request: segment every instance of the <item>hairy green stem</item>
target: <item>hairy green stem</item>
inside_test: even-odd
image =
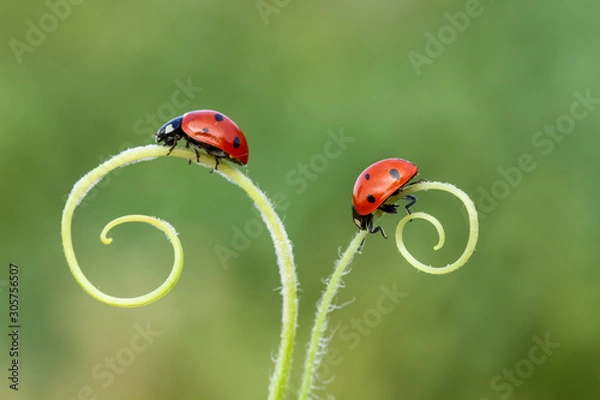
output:
[[[318,305],[315,321],[307,350],[302,379],[298,397],[299,400],[308,400],[314,389],[315,374],[326,351],[327,342],[324,338],[327,327],[327,314],[335,308],[331,306],[334,298],[342,284],[342,278],[347,272],[349,266],[367,235],[367,230],[358,232],[335,266],[333,273],[327,281],[325,290]],[[469,236],[465,250],[457,261],[442,268],[436,268],[422,264],[409,253],[402,240],[402,231],[407,222],[414,219],[424,219],[432,223],[438,232],[439,240],[433,250],[438,250],[443,246],[445,239],[445,234],[442,226],[436,218],[428,214],[420,212],[405,216],[397,225],[396,234],[396,242],[400,252],[411,265],[420,270],[432,274],[445,274],[456,270],[465,264],[474,252],[478,237],[478,225],[477,212],[474,204],[467,194],[450,184],[438,182],[423,182],[410,185],[396,196],[389,199],[387,203],[391,204],[405,196],[419,191],[438,190],[449,192],[460,199],[466,207],[469,218]],[[382,212],[377,212],[374,218],[379,218]]]
[[[298,400],[307,400],[313,387],[315,373],[325,352],[326,344],[324,340],[324,335],[327,328],[327,316],[331,309],[331,304],[341,285],[343,277],[354,256],[359,249],[368,232],[364,230],[357,233],[340,259],[336,263],[333,274],[327,279],[326,288],[317,306],[317,312],[311,334],[311,338],[307,350],[302,380]]]
[[[73,247],[71,226],[75,209],[89,191],[107,174],[113,170],[135,162],[146,161],[167,155],[168,149],[162,146],[150,145],[127,150],[107,161],[88,173],[76,183],[67,200],[62,218],[61,227],[63,246],[68,265],[76,281],[89,295],[102,302],[119,307],[137,307],[149,304],[159,299],[172,289],[181,275],[183,264],[183,250],[174,228],[166,222],[154,217],[139,215],[132,215],[118,218],[108,224],[101,233],[102,243],[109,244],[113,241],[106,236],[112,227],[128,222],[142,222],[150,224],[165,232],[173,246],[175,258],[172,270],[166,281],[153,291],[141,296],[130,298],[121,298],[107,295],[94,286],[84,275],[77,261]],[[297,323],[297,280],[291,244],[280,219],[267,197],[252,182],[248,177],[227,161],[221,161],[216,172],[243,189],[254,202],[269,230],[275,247],[282,286],[281,293],[283,297],[282,327],[280,343],[274,371],[270,381],[268,400],[284,400],[290,373]],[[196,154],[190,150],[174,149],[170,156],[196,161]],[[199,164],[212,169],[215,165],[215,158],[201,154]]]

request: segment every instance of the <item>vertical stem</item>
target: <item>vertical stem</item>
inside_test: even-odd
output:
[[[118,298],[105,294],[95,287],[83,274],[75,256],[72,244],[71,225],[75,208],[88,192],[107,174],[115,169],[135,162],[151,160],[161,156],[166,156],[168,149],[162,146],[148,145],[127,150],[105,162],[90,172],[75,184],[63,212],[62,227],[63,244],[68,264],[75,279],[89,294],[100,301],[119,307],[137,307],[152,303],[162,297],[172,288],[179,277],[183,264],[183,251],[175,231],[169,224],[154,217],[135,215],[118,218],[107,225],[101,236],[103,243],[108,244],[113,240],[106,237],[108,231],[114,226],[127,222],[145,222],[156,226],[167,234],[173,244],[175,251],[175,260],[173,270],[168,279],[159,288],[148,294],[132,298]],[[281,338],[274,372],[271,378],[269,390],[269,400],[284,400],[291,368],[297,322],[297,279],[291,244],[281,220],[276,213],[273,206],[264,193],[243,173],[226,161],[222,161],[216,171],[221,175],[244,190],[254,202],[268,228],[274,244],[281,279],[283,302]],[[196,157],[195,153],[188,150],[174,149],[170,155],[195,161]],[[213,169],[216,161],[211,156],[201,155],[199,165]]]
[[[321,298],[317,307],[317,312],[308,347],[306,357],[301,385],[298,397],[299,400],[307,400],[313,387],[315,371],[318,369],[321,359],[324,354],[324,350],[321,345],[323,341],[323,337],[327,326],[327,315],[331,308],[331,304],[342,283],[342,278],[367,234],[367,230],[360,230],[356,235],[342,256],[338,261],[330,278],[327,283],[326,289]]]
[[[297,296],[297,280],[291,244],[281,221],[267,197],[261,191],[257,189],[247,177],[238,170],[221,163],[218,171],[245,190],[255,203],[271,235],[276,251],[282,286],[281,292],[283,297],[282,325],[281,338],[275,369],[271,378],[268,400],[284,400],[290,375],[297,324],[298,303]]]

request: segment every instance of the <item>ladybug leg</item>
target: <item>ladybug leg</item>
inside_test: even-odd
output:
[[[375,233],[380,232],[382,236],[386,239],[387,239],[387,235],[386,235],[384,230],[382,227],[378,226],[374,228],[373,225],[373,221],[371,217],[367,223],[367,228],[370,234],[371,233]]]
[[[176,146],[177,144],[177,142],[175,142],[170,148],[167,154],[168,157],[172,152]]]
[[[219,158],[215,156],[214,155],[215,159],[215,167],[213,168],[211,168],[210,173],[212,173],[216,170],[214,169],[218,169],[219,162]]]
[[[196,155],[196,162],[199,162],[200,160],[200,156],[199,152],[197,148],[194,148],[194,151]],[[192,161],[191,159],[188,159],[188,165],[191,165]],[[189,148],[189,141],[187,146],[186,144],[186,148]]]
[[[186,141],[185,149],[189,149],[190,147],[190,142],[191,141],[187,140]],[[192,160],[188,159],[188,165],[191,165],[191,161]]]
[[[380,232],[383,237],[383,238],[387,239],[387,235],[385,233],[384,229],[382,227],[378,226],[374,228],[376,229],[371,230],[370,233],[375,233]]]
[[[362,240],[357,251],[358,252],[360,253],[362,250],[364,246],[366,239],[366,238]]]
[[[405,200],[408,200],[409,202],[405,207],[407,213],[409,216],[412,212],[410,211],[410,207],[411,207],[417,202],[417,198],[415,196],[411,195],[408,195],[402,198]]]
[[[397,207],[399,207],[395,204],[384,204],[380,206],[379,209],[385,213],[393,214],[397,214]]]

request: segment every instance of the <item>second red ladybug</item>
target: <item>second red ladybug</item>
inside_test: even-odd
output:
[[[246,165],[249,157],[248,145],[245,136],[236,124],[229,118],[220,112],[212,110],[196,110],[170,120],[160,128],[155,136],[156,141],[170,147],[169,155],[181,139],[186,140],[186,148],[193,147],[199,160],[198,150],[202,149],[216,158],[216,169],[220,159],[226,158],[240,165]]]
[[[391,197],[397,195],[400,191],[409,181],[415,177],[418,172],[417,166],[410,162],[399,158],[390,158],[376,162],[364,170],[359,176],[354,186],[352,202],[353,202],[352,212],[355,225],[362,230],[367,230],[371,233],[381,232],[383,237],[387,237],[383,229],[379,226],[373,228],[373,214],[377,209],[383,212],[397,214],[397,204],[384,204]],[[408,213],[411,214],[409,208],[417,201],[416,197],[409,195],[403,198],[410,201],[405,207]]]

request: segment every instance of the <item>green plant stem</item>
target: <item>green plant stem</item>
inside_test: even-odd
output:
[[[315,371],[318,367],[325,350],[325,344],[322,340],[327,329],[327,315],[331,309],[331,304],[341,285],[343,277],[354,256],[359,249],[368,232],[364,230],[358,232],[352,240],[340,259],[336,263],[333,274],[331,275],[326,284],[326,288],[317,306],[317,312],[310,339],[306,355],[302,380],[298,400],[304,400],[308,399],[314,382]]]
[[[174,228],[166,222],[154,217],[135,215],[120,217],[109,223],[102,231],[101,240],[107,245],[113,241],[106,236],[112,227],[128,222],[144,222],[155,226],[166,233],[174,248],[175,259],[172,271],[166,281],[155,290],[147,294],[132,298],[121,298],[107,295],[94,286],[84,275],[77,261],[73,247],[71,226],[75,209],[85,196],[105,175],[117,168],[137,162],[150,160],[167,155],[168,149],[162,146],[148,145],[127,150],[107,161],[88,173],[76,183],[66,203],[61,222],[61,231],[63,246],[68,265],[76,281],[89,295],[102,302],[119,307],[137,307],[149,304],[159,299],[171,290],[181,275],[183,263],[183,250]],[[297,280],[291,244],[281,221],[267,197],[252,182],[249,178],[230,163],[222,160],[215,171],[243,189],[254,202],[267,226],[274,244],[281,278],[283,302],[281,339],[274,372],[271,377],[268,400],[284,400],[290,373],[297,323]],[[190,150],[174,149],[170,156],[196,161],[196,154]],[[215,158],[202,154],[198,164],[211,169],[215,167]]]
[[[367,237],[367,230],[359,231],[335,266],[334,271],[326,283],[326,288],[317,307],[317,312],[306,355],[303,375],[298,397],[299,400],[308,400],[314,387],[315,373],[319,366],[321,360],[326,352],[327,341],[323,340],[327,327],[327,315],[333,309],[331,305],[334,298],[342,284],[342,280],[362,242]],[[408,186],[396,196],[388,200],[388,204],[394,203],[405,196],[419,191],[438,190],[449,192],[460,199],[466,207],[469,218],[469,238],[464,252],[457,261],[442,268],[436,268],[422,264],[409,253],[402,240],[402,231],[407,222],[414,219],[424,219],[432,223],[438,232],[439,240],[434,249],[438,250],[443,246],[445,239],[445,234],[442,226],[436,218],[428,214],[420,212],[405,216],[397,225],[396,233],[397,245],[401,253],[409,263],[419,270],[432,274],[443,274],[455,271],[466,263],[474,251],[478,236],[478,225],[477,212],[474,204],[467,194],[450,184],[438,182],[423,182]],[[380,218],[382,213],[378,211],[373,218]]]

